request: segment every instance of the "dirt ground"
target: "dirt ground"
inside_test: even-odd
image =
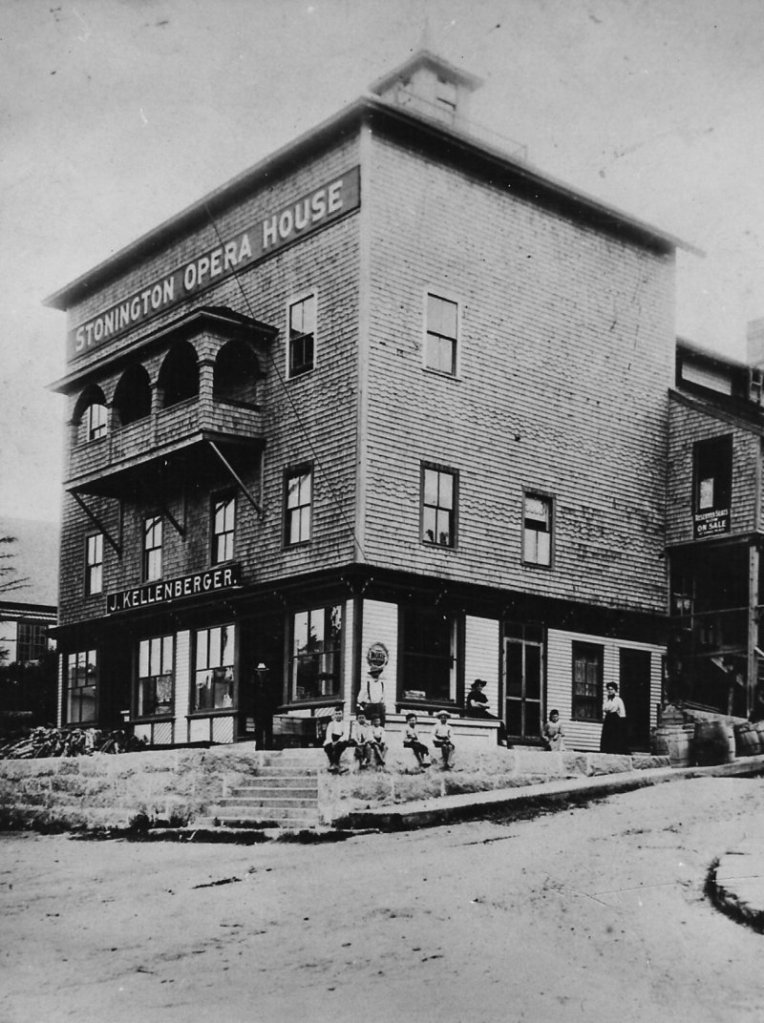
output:
[[[717,913],[703,894],[710,862],[746,836],[764,812],[764,785],[761,780],[708,778],[665,784],[529,820],[476,822],[395,835],[366,835],[333,844],[307,845],[276,843],[254,846],[84,841],[63,836],[3,835],[0,839],[0,911],[2,915],[0,1018],[4,1023],[79,1021],[83,1023],[242,1021],[338,1020],[545,1023],[555,1021],[710,1023],[759,1023],[764,1018],[763,937]]]

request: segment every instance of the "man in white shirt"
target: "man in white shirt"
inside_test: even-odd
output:
[[[327,728],[323,746],[329,761],[329,771],[336,772],[340,770],[340,762],[342,754],[349,745],[351,740],[349,724],[343,720],[344,714],[342,705],[336,705],[334,715]]]

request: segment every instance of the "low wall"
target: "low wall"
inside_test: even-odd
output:
[[[127,754],[0,761],[0,827],[58,827],[68,829],[128,828],[138,823],[183,825],[212,816],[229,789],[255,779],[262,767],[279,763],[318,771],[320,819],[327,824],[357,809],[412,801],[440,795],[488,791],[558,779],[609,774],[668,764],[668,758],[517,750],[493,747],[484,751],[460,751],[452,772],[442,771],[435,762],[429,770],[420,772],[410,751],[395,747],[389,750],[386,770],[358,770],[350,750],[343,756],[349,772],[335,776],[326,772],[326,757],[321,749],[257,751],[251,742],[205,749],[151,750]]]
[[[137,818],[146,817],[150,821],[184,824],[205,813],[209,806],[218,802],[230,786],[241,784],[256,774],[268,754],[256,752],[253,742],[204,749],[153,750],[113,755],[98,753],[88,756],[0,761],[0,825],[6,827],[57,826],[69,828],[122,828],[134,825]]]

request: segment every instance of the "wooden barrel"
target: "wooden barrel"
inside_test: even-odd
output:
[[[691,745],[695,730],[694,725],[676,724],[662,724],[655,729],[652,735],[652,751],[657,756],[668,756],[672,767],[688,766],[691,762]]]
[[[734,727],[735,740],[736,746],[736,755],[745,757],[758,755],[761,751],[761,741],[760,734],[754,725],[749,722],[745,722],[739,724]]]
[[[735,737],[733,728],[725,722],[717,719],[696,722],[693,743],[693,755],[695,761],[699,766],[729,763],[735,759]]]

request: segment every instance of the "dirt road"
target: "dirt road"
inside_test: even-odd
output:
[[[59,836],[0,836],[0,908],[2,919],[0,1019],[5,1023],[80,1021],[84,1023],[242,1021],[336,1020],[545,1023],[555,1021],[710,1023],[758,1023],[764,1017],[763,938],[714,911],[702,893],[711,860],[747,834],[754,815],[764,815],[764,784],[759,780],[710,778],[662,785],[531,820],[508,823],[485,821],[398,835],[371,835],[328,846],[273,843],[253,847],[78,841]]]

